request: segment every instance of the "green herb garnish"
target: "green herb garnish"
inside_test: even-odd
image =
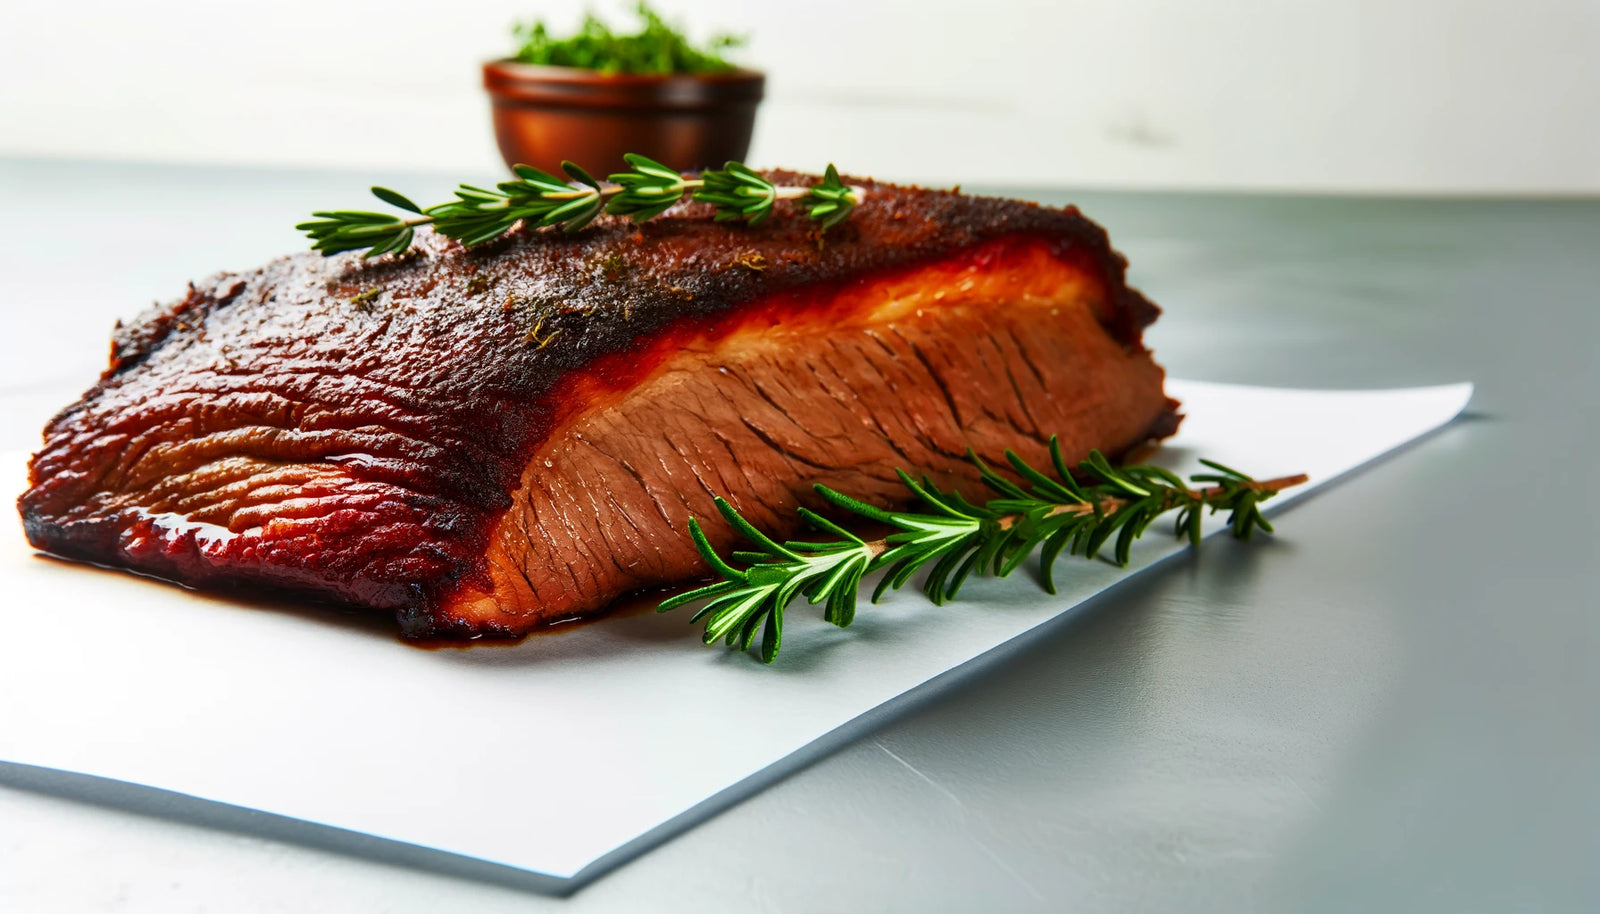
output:
[[[1193,490],[1171,471],[1146,464],[1114,468],[1098,450],[1079,466],[1081,484],[1068,469],[1054,435],[1049,446],[1055,477],[1044,474],[1007,449],[1006,460],[1028,486],[1027,490],[1002,477],[969,450],[982,481],[999,495],[981,507],[897,469],[901,481],[927,509],[928,513],[885,511],[818,484],[816,491],[832,506],[897,529],[886,537],[868,542],[807,508],[798,513],[810,525],[836,539],[778,543],[760,532],[722,497],[714,500],[720,513],[756,550],[734,550],[726,561],[712,548],[697,520],[689,520],[690,534],[698,550],[721,580],[661,602],[659,612],[707,599],[690,621],[705,623],[703,641],[748,650],[761,632],[760,659],[771,664],[781,648],[784,609],[800,594],[811,604],[825,603],[824,620],[844,628],[856,615],[856,595],[864,575],[887,568],[871,599],[876,603],[889,589],[899,589],[919,570],[931,564],[922,589],[936,605],[955,598],[971,573],[1007,576],[1038,549],[1043,589],[1054,594],[1054,562],[1063,551],[1093,559],[1110,543],[1117,565],[1127,565],[1132,544],[1158,516],[1176,510],[1175,533],[1199,547],[1204,512],[1230,511],[1229,526],[1235,538],[1248,539],[1256,529],[1272,531],[1259,506],[1283,489],[1307,482],[1305,474],[1260,481],[1217,463],[1201,461],[1214,472],[1193,475],[1190,481],[1207,487]]]
[[[668,23],[646,3],[640,2],[633,8],[643,27],[637,34],[617,34],[608,24],[591,14],[587,14],[578,32],[570,37],[554,38],[543,21],[513,26],[513,33],[522,44],[513,59],[522,63],[583,69],[609,74],[665,75],[718,73],[733,70],[735,66],[722,58],[722,52],[745,45],[746,38],[725,34],[714,35],[703,47],[697,48],[677,29]]]
[[[380,200],[414,215],[408,217],[365,211],[317,211],[311,220],[295,226],[314,242],[312,248],[328,255],[354,250],[366,250],[366,257],[403,252],[411,246],[416,227],[431,224],[436,231],[470,246],[496,240],[520,224],[561,227],[566,233],[580,230],[603,212],[642,222],[658,216],[687,196],[714,205],[717,220],[741,220],[755,225],[769,217],[778,200],[793,200],[826,230],[843,220],[865,199],[865,189],[843,184],[831,163],[822,182],[810,187],[777,186],[738,161],[692,178],[644,156],[630,153],[624,156],[631,170],[610,175],[604,184],[572,162],[563,162],[564,179],[524,164],[513,167],[518,179],[500,183],[493,190],[462,183],[454,200],[423,209],[402,194],[381,186],[370,189]]]

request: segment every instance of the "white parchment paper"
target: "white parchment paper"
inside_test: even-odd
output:
[[[397,642],[390,627],[325,610],[236,603],[123,574],[67,564],[32,554],[16,521],[0,522],[0,760],[118,779],[563,877],[687,814],[738,784],[787,771],[782,763],[880,705],[1028,631],[1179,548],[1158,523],[1136,551],[1133,570],[1063,558],[1058,596],[1044,594],[1024,570],[1005,580],[970,580],[958,603],[936,608],[913,589],[861,607],[855,627],[838,631],[800,602],[787,615],[783,653],[775,667],[699,642],[685,612],[620,617],[512,646],[424,651]],[[1274,501],[1275,515],[1309,491],[1451,420],[1470,400],[1471,385],[1370,392],[1293,391],[1171,381],[1188,417],[1160,460],[1187,473],[1203,455],[1262,477],[1307,471],[1313,482]],[[4,466],[20,492],[23,456],[13,454]]]

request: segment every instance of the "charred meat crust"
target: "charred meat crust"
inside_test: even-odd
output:
[[[281,291],[324,295],[331,304],[342,304],[377,289],[374,303],[393,309],[404,300],[439,309],[479,309],[485,302],[502,304],[546,322],[542,330],[564,334],[502,372],[519,376],[519,392],[536,399],[564,373],[600,355],[624,351],[641,338],[683,318],[714,318],[777,292],[848,282],[882,271],[915,266],[986,241],[1011,236],[1038,236],[1085,258],[1117,293],[1102,321],[1124,345],[1138,346],[1142,330],[1157,318],[1161,310],[1125,282],[1126,259],[1111,248],[1105,231],[1073,206],[1057,209],[1030,202],[898,186],[851,178],[847,182],[865,188],[872,205],[860,207],[849,220],[823,235],[809,220],[784,209],[759,227],[732,227],[711,221],[711,206],[690,202],[643,226],[608,216],[577,235],[527,230],[499,242],[469,250],[425,233],[417,255],[367,264],[350,255],[325,260],[311,253],[294,254],[247,274],[222,273],[189,290],[184,298],[116,331],[107,378],[138,364],[173,337],[196,332],[210,312],[229,304],[255,302],[284,280],[297,280],[307,288]],[[816,177],[778,170],[765,175],[778,183],[811,183]],[[383,294],[390,283],[399,286],[396,299]]]
[[[488,582],[483,560],[490,530],[506,509],[531,453],[556,427],[589,404],[566,393],[579,378],[614,387],[649,371],[638,359],[661,334],[771,315],[773,321],[839,291],[953,257],[1000,257],[1009,245],[1042,245],[1101,286],[1095,319],[1128,353],[1142,353],[1141,332],[1160,311],[1124,283],[1125,265],[1100,228],[1077,211],[850,179],[867,190],[868,204],[824,236],[790,208],[755,228],[713,223],[708,206],[690,203],[642,226],[607,217],[575,236],[529,230],[471,251],[424,233],[414,254],[373,263],[303,253],[191,285],[185,297],[116,330],[109,367],[96,386],[50,422],[19,505],[29,539],[37,547],[66,557],[125,567],[199,586],[264,585],[362,605],[412,612],[428,593]],[[239,509],[240,498],[273,504],[275,514]],[[1171,431],[1171,408],[1151,418],[1153,432]],[[815,177],[772,171],[774,181],[805,184]]]

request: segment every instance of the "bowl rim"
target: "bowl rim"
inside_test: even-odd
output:
[[[715,74],[605,74],[593,70],[525,64],[507,59],[486,62],[483,66],[483,86],[497,106],[521,108],[574,108],[693,111],[753,107],[765,98],[765,73],[744,68]]]
[[[641,74],[609,73],[585,68],[531,64],[523,63],[512,58],[499,58],[483,62],[483,67],[486,79],[492,74],[508,82],[555,83],[599,83],[617,87],[632,86],[656,86],[666,83],[744,84],[765,81],[765,71],[742,67],[720,72],[692,74]]]

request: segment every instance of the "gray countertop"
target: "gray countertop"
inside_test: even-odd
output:
[[[1174,376],[1282,386],[1372,388],[1474,380],[1478,393],[1463,419],[1281,515],[1278,538],[1240,548],[1227,543],[1143,575],[1012,645],[860,740],[561,898],[511,877],[441,860],[421,862],[363,845],[294,843],[266,826],[218,825],[188,808],[41,786],[15,770],[0,771],[0,907],[14,911],[596,910],[661,911],[1600,910],[1600,684],[1597,680],[1597,313],[1600,309],[1600,202],[1407,200],[1015,191],[1019,195],[1080,204],[1132,261],[1131,280],[1168,310],[1149,339]],[[47,415],[73,399],[103,367],[109,324],[221,267],[245,267],[302,244],[290,226],[312,208],[359,204],[374,177],[425,197],[445,195],[447,178],[0,160],[0,451],[31,448]],[[9,637],[72,637],[69,624]]]

